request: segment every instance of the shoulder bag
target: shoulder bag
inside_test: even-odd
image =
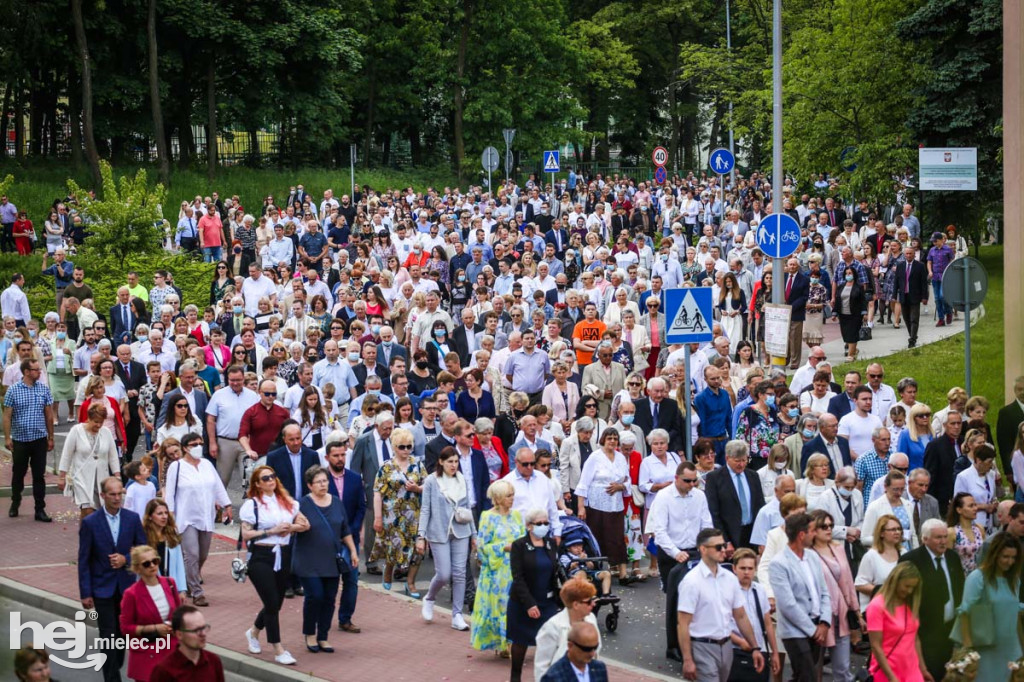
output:
[[[753,652],[748,652],[738,648],[733,649],[733,660],[728,679],[732,682],[767,682],[770,678],[770,655],[769,647],[774,647],[777,643],[769,642],[764,625],[764,616],[756,588],[753,594],[757,619],[757,625],[761,630],[766,647],[762,652],[764,659],[764,666],[759,674],[756,670],[753,658]]]
[[[995,616],[993,606],[988,594],[988,586],[983,581],[981,598],[966,612],[969,617],[972,646],[976,648],[991,646],[995,644],[996,634]],[[950,634],[950,639],[962,645],[961,627],[960,623],[962,614],[958,614],[953,624]]]
[[[328,532],[333,538],[335,549],[335,558],[338,571],[340,576],[346,575],[351,569],[351,556],[348,548],[339,542],[339,538],[334,536],[333,528],[327,519],[322,510],[316,503],[310,500],[311,503],[317,511],[324,524],[328,527]]]

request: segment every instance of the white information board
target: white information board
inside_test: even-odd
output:
[[[919,148],[919,186],[922,191],[977,191],[977,148]]]
[[[787,304],[766,304],[763,313],[763,319],[765,326],[765,350],[769,355],[786,358],[788,350],[788,342],[791,314],[791,306]]]

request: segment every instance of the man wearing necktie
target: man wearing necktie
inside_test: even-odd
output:
[[[902,314],[906,324],[908,336],[908,347],[913,348],[916,344],[920,318],[920,308],[922,303],[928,304],[929,289],[927,269],[924,264],[916,260],[916,249],[912,246],[906,246],[903,251],[904,260],[897,265],[896,281],[897,285],[897,299],[901,306]]]
[[[115,345],[125,343],[130,344],[134,339],[134,330],[138,320],[130,305],[131,300],[130,289],[126,286],[121,286],[117,292],[117,303],[110,307],[108,317],[112,330],[112,338]]]
[[[375,539],[373,501],[376,474],[383,462],[391,458],[391,449],[388,443],[394,427],[394,416],[389,412],[382,412],[376,416],[374,428],[358,437],[353,448],[349,469],[361,475],[367,507],[364,522],[364,541],[361,545],[368,558]],[[380,568],[367,566],[368,573],[380,574]]]
[[[803,325],[806,318],[806,306],[809,293],[809,278],[800,271],[799,261],[795,258],[791,258],[787,261],[786,270],[785,302],[791,306],[791,320],[789,328],[787,361],[791,370],[798,369],[802,359],[803,341],[802,337]]]
[[[727,543],[727,556],[731,557],[732,551],[740,547],[751,547],[750,537],[754,520],[765,502],[760,481],[756,473],[746,469],[749,458],[749,446],[743,441],[731,440],[725,446],[726,465],[710,473],[706,478],[705,491],[714,526],[722,530]]]
[[[948,547],[948,529],[941,519],[928,519],[922,525],[921,546],[901,556],[899,560],[913,563],[921,575],[922,598],[920,603],[918,635],[921,641],[921,649],[926,667],[935,680],[940,680],[945,673],[944,666],[952,652],[952,643],[948,637],[954,622],[956,610],[961,605],[965,577],[958,554]]]
[[[184,216],[178,221],[175,241],[180,248],[188,252],[195,252],[198,244],[197,224],[192,207],[187,207],[184,211]]]
[[[931,477],[929,488],[930,492],[939,502],[941,513],[944,519],[950,502],[954,495],[955,479],[954,464],[961,453],[958,441],[962,429],[963,417],[959,412],[952,411],[947,414],[947,418],[942,435],[931,440],[925,448],[923,462]]]

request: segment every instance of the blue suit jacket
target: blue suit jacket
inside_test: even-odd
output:
[[[363,490],[362,477],[357,473],[346,469],[343,482],[343,490],[340,495],[332,476],[328,476],[329,493],[337,497],[342,501],[352,536],[357,548],[359,547],[359,542],[367,506]]]
[[[293,498],[297,500],[304,496],[306,489],[304,480],[295,481],[289,454],[286,445],[267,453],[266,465],[272,467],[277,476],[279,483],[285,487]],[[300,476],[304,477],[305,473],[310,467],[320,465],[319,454],[314,450],[303,445],[300,454]]]
[[[79,533],[78,570],[80,598],[109,598],[123,592],[136,582],[136,576],[127,569],[131,563],[130,556],[132,547],[148,544],[139,515],[125,508],[120,511],[120,525],[118,539],[115,544],[104,510],[101,508],[82,521]],[[126,562],[125,566],[116,570],[111,568],[109,556],[115,553],[124,555]]]
[[[825,443],[821,435],[819,435],[807,442],[803,447],[801,453],[800,476],[806,469],[807,461],[811,455],[818,453],[828,455]],[[849,445],[847,439],[836,437],[836,441],[839,447],[844,466],[852,466],[852,460]],[[831,458],[829,458],[829,474],[828,478],[833,479],[837,476]]]
[[[844,390],[835,396],[830,400],[826,411],[835,416],[839,420],[852,411],[849,397]]]
[[[542,678],[542,682],[577,682],[578,678],[566,654],[551,666]],[[608,682],[607,668],[604,663],[598,659],[594,659],[589,664],[589,678],[591,682]]]
[[[790,294],[784,301],[792,306],[791,320],[795,322],[803,322],[806,318],[806,306],[809,293],[809,278],[803,272],[798,272],[794,278]],[[789,276],[787,274],[784,280],[784,286]]]
[[[492,505],[490,500],[487,496],[487,490],[490,484],[489,472],[485,458],[482,451],[474,448],[471,452],[471,459],[473,486],[475,498],[477,503],[473,510],[474,518],[477,523],[483,510],[490,509]],[[460,471],[462,466],[460,461]]]

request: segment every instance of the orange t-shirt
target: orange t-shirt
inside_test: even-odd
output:
[[[584,341],[600,342],[603,334],[607,329],[607,325],[598,319],[590,322],[585,319],[576,324],[573,331],[572,338]],[[593,351],[576,349],[576,353],[578,366],[583,367],[592,362],[593,355]]]

